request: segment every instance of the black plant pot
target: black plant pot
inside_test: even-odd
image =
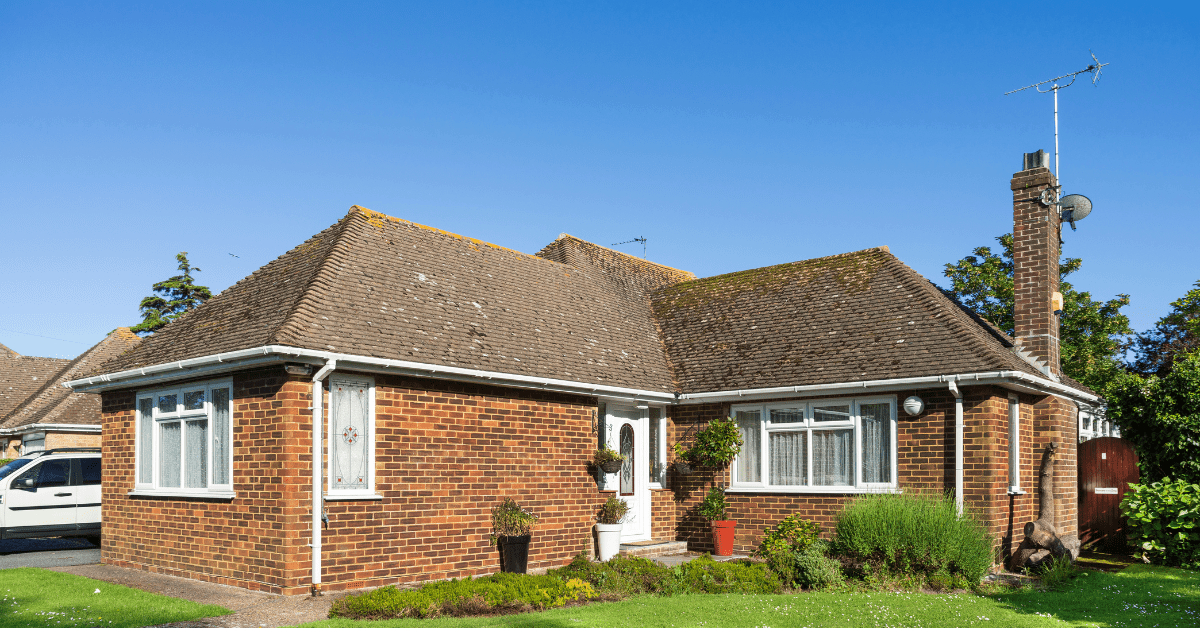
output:
[[[691,474],[692,470],[691,465],[686,462],[678,461],[674,463],[674,468],[677,473],[682,476],[686,476]]]
[[[523,574],[527,572],[528,552],[531,535],[524,535],[520,536],[499,536],[499,544],[502,557],[502,571],[508,573],[519,573]]]
[[[610,460],[598,465],[604,473],[615,473],[621,470],[623,462],[622,460]]]

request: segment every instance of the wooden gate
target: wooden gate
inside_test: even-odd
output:
[[[1119,505],[1130,484],[1139,480],[1138,459],[1131,446],[1123,439],[1111,437],[1102,437],[1086,441],[1078,446],[1079,518],[1078,523],[1081,543],[1085,548],[1117,552],[1126,548],[1126,534],[1124,518],[1120,514]]]

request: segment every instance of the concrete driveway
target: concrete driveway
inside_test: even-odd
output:
[[[45,568],[92,564],[100,561],[100,548],[81,538],[48,538],[44,539],[18,539],[0,540],[0,569],[6,569],[22,567],[32,567]]]

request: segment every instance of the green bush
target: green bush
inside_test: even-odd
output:
[[[1037,569],[1037,573],[1046,587],[1053,589],[1061,589],[1083,571],[1068,556],[1055,556],[1041,564]]]
[[[793,581],[795,586],[813,589],[821,589],[837,585],[843,582],[840,562],[826,555],[828,544],[824,541],[817,541],[800,550],[793,552]]]
[[[1143,556],[1155,563],[1194,569],[1200,568],[1200,485],[1180,480],[1173,481],[1165,479],[1148,485],[1131,484],[1120,505],[1121,510],[1127,520],[1130,541]]]
[[[567,604],[595,599],[597,595],[592,585],[577,578],[563,579],[549,575],[531,576],[520,574],[499,573],[488,577],[431,583],[414,590],[399,590],[391,585],[359,595],[348,596],[334,603],[329,612],[330,618],[377,619],[415,617],[460,616],[519,612],[560,607]]]
[[[753,555],[766,560],[768,565],[785,585],[796,586],[797,576],[797,557],[815,543],[820,533],[820,527],[815,523],[803,519],[798,515],[789,515],[772,529],[764,529],[764,538]]]
[[[722,521],[726,520],[726,513],[728,506],[724,489],[718,486],[712,486],[702,501],[697,507],[696,511],[699,516],[708,521]]]
[[[961,576],[977,584],[993,562],[992,543],[984,526],[969,513],[959,518],[954,500],[948,496],[906,493],[866,495],[852,501],[838,517],[834,550],[841,555],[864,562],[891,573],[926,577],[941,574],[953,577]]]
[[[706,427],[697,432],[692,446],[686,453],[686,460],[704,467],[717,468],[723,468],[732,462],[740,452],[743,445],[737,422],[731,417],[711,421]]]
[[[606,599],[617,599],[639,594],[673,595],[695,593],[780,593],[783,588],[778,578],[765,564],[742,560],[718,562],[704,556],[670,569],[646,559],[619,556],[604,563],[593,563],[581,554],[566,567],[549,571],[547,575],[562,579],[577,578],[593,586],[597,596]]]

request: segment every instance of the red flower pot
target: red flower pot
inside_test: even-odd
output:
[[[729,520],[724,521],[712,521],[711,524],[715,550],[713,555],[722,556],[731,556],[733,551],[733,546],[737,521]]]

